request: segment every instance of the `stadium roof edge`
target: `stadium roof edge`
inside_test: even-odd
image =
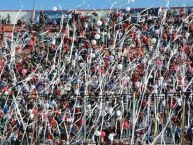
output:
[[[119,8],[121,9],[118,8],[114,8],[116,9],[76,9],[79,11],[101,11],[114,10],[119,9],[120,10],[124,10],[124,8]],[[193,8],[193,6],[189,7],[169,7],[171,9],[178,9],[189,8]],[[16,12],[20,10],[1,10],[0,9],[0,13],[1,11],[4,12]],[[131,11],[133,9],[137,10],[144,9],[149,9],[147,8],[131,8]],[[33,10],[21,10],[23,12],[33,12]],[[77,10],[75,9],[63,9],[65,10],[61,10],[64,11]],[[45,11],[54,11],[52,10],[42,10]],[[167,7],[162,7],[160,8],[166,9]],[[159,8],[161,7],[151,7],[154,8]],[[43,11],[41,10],[34,10],[37,11]],[[59,9],[58,11],[60,11]]]

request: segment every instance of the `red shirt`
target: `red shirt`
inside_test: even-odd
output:
[[[132,78],[133,83],[134,82],[137,82],[138,80],[138,75],[136,74],[134,74]]]
[[[4,60],[2,59],[0,59],[0,70],[3,69],[4,65]]]
[[[57,125],[57,121],[54,119],[53,118],[50,122],[50,124],[52,128],[56,126]]]
[[[84,122],[82,118],[80,118],[77,122],[78,125],[81,126],[85,123]]]

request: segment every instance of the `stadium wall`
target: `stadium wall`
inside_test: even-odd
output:
[[[19,12],[18,10],[0,10],[0,19],[2,18],[6,18],[9,13],[10,16],[11,24],[16,24],[18,19],[22,19],[24,16],[26,23],[30,23],[30,18],[32,17],[33,13],[33,11],[31,10],[23,10],[19,13]],[[99,9],[95,10],[77,10],[80,11],[84,14],[82,15],[87,15],[94,12],[98,14],[98,16],[102,17],[106,15],[110,10],[110,9]],[[57,17],[61,17],[62,12],[64,14],[70,11],[66,10],[58,11],[55,12],[51,10],[44,10],[44,13],[48,15],[48,17],[52,17],[50,18]],[[175,10],[179,11],[180,10],[184,10],[186,13],[188,10],[192,10],[190,11],[193,12],[193,7],[171,7],[170,10],[175,11]],[[134,8],[136,9],[131,9],[131,10],[133,13],[138,12],[144,10],[144,8]],[[35,21],[37,21],[40,10],[36,10],[35,13]],[[18,14],[18,17],[17,20],[16,20],[15,19]],[[115,10],[116,9],[112,9],[111,11]],[[158,8],[153,8],[156,9],[160,9]],[[123,10],[124,12],[124,9],[120,9]],[[163,9],[165,9],[164,7]]]

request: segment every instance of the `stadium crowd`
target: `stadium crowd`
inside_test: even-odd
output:
[[[5,18],[0,15],[0,24],[10,24],[11,23],[10,20],[10,15],[8,13],[6,18]]]
[[[54,23],[49,26],[53,29],[45,30],[47,23],[45,14],[41,12],[39,18],[39,23],[23,24],[19,32],[14,31],[7,36],[5,32],[1,32],[0,65],[0,89],[1,93],[0,102],[0,118],[1,140],[8,140],[18,144],[31,144],[37,142],[48,141],[55,144],[79,144],[91,142],[106,144],[112,144],[118,141],[124,142],[124,138],[133,143],[140,144],[153,143],[158,135],[164,143],[167,137],[171,143],[180,143],[183,132],[186,127],[185,138],[192,142],[193,113],[192,92],[193,85],[192,81],[193,71],[193,16],[191,10],[185,9],[149,9],[143,10],[136,14],[131,14],[129,7],[125,10],[111,10],[106,16],[100,17],[100,13],[94,12],[84,16],[80,11],[71,11],[61,18],[60,24]],[[183,120],[187,126],[183,128]]]

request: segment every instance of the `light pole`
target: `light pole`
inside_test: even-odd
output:
[[[35,16],[35,4],[36,0],[34,0],[33,3],[33,7],[32,20],[32,24],[34,22]]]
[[[37,0],[34,0],[33,3],[33,12],[35,8],[35,1]]]

